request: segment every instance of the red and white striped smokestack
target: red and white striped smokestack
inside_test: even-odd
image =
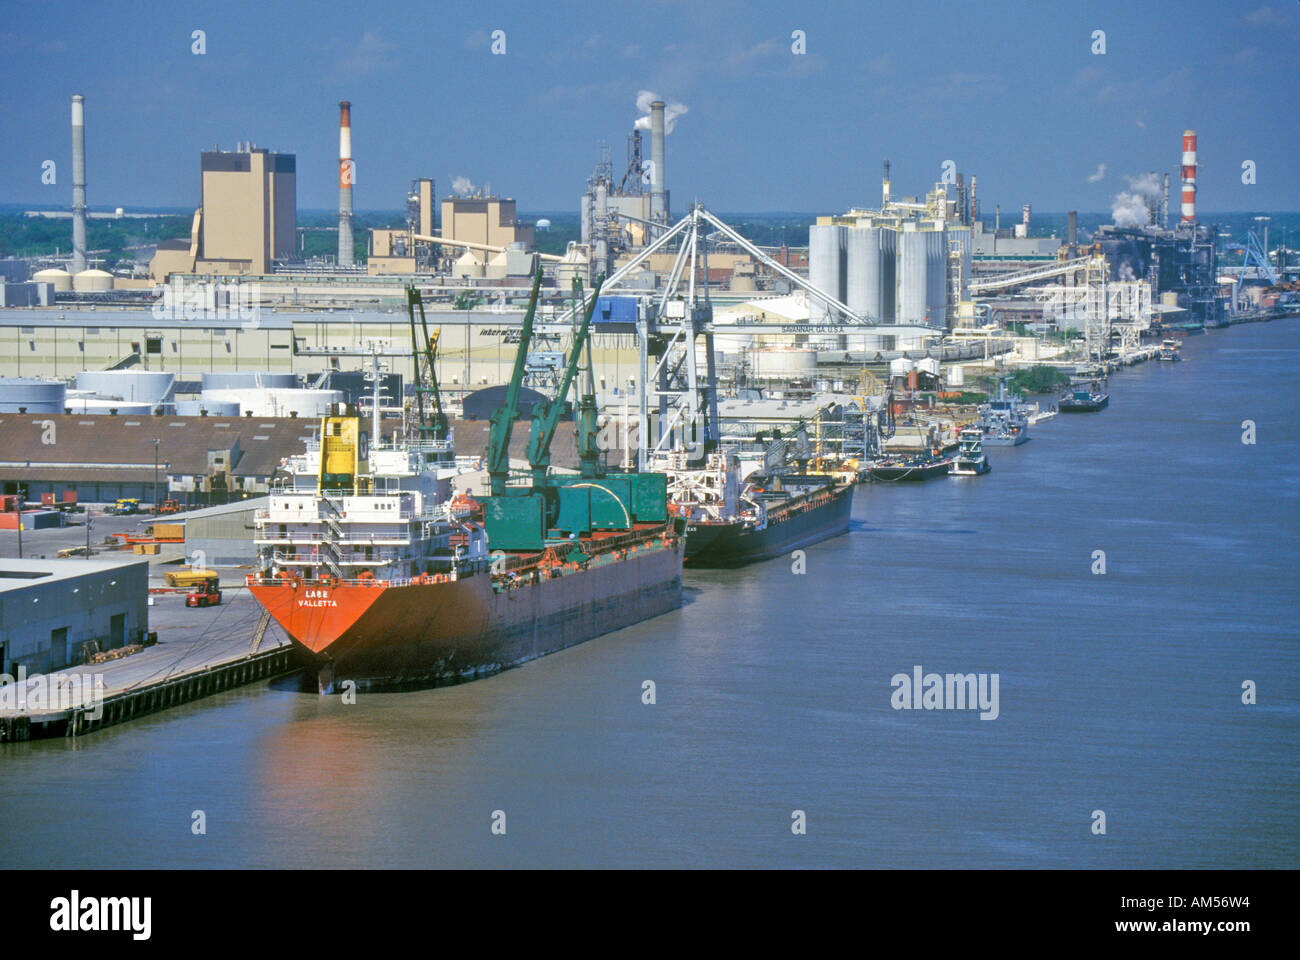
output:
[[[1181,210],[1181,222],[1195,222],[1195,207],[1197,158],[1197,136],[1195,130],[1185,130],[1183,136],[1183,152],[1181,170],[1182,187]]]
[[[339,182],[340,195],[339,206],[338,251],[337,261],[340,266],[354,266],[353,216],[352,188],[355,180],[355,167],[352,159],[350,117],[350,101],[340,101]]]

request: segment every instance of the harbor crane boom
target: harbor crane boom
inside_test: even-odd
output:
[[[525,369],[542,278],[540,266],[535,275],[527,309],[521,327],[520,340],[514,365],[503,405],[492,414],[486,462],[492,496],[504,496],[509,475],[509,445],[514,422],[519,417],[518,400]]]
[[[550,447],[560,419],[569,409],[567,398],[581,360],[583,347],[588,337],[589,327],[604,279],[603,274],[597,278],[590,300],[578,329],[575,333],[568,360],[555,397],[544,402],[539,400],[534,406],[532,429],[528,447],[528,457],[533,476],[534,487],[545,485],[550,463]],[[575,280],[575,292],[581,304],[581,283]]]

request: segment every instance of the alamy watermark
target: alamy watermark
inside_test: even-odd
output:
[[[896,710],[980,710],[980,720],[996,720],[1000,713],[999,698],[1000,674],[979,673],[953,674],[924,673],[920,664],[914,666],[911,674],[897,673],[891,679],[891,706]]]
[[[40,712],[93,708],[87,716],[96,721],[102,717],[105,684],[103,674],[67,673],[39,674],[28,675],[26,666],[19,664],[16,678],[8,674],[0,674],[0,710],[25,710]]]

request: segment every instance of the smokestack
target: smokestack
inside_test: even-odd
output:
[[[995,235],[1000,229],[1000,203],[995,203]]]
[[[882,205],[888,205],[890,201],[891,191],[891,184],[890,173],[891,165],[889,159],[884,159],[883,164],[882,193]]]
[[[1077,211],[1072,210],[1068,212],[1068,225],[1067,242],[1073,248],[1077,243]]]
[[[667,194],[664,186],[665,134],[665,103],[661,100],[654,100],[650,106],[651,150],[651,220],[666,224],[669,216]]]
[[[978,220],[977,184],[977,177],[972,174],[970,190],[970,221],[972,225]]]
[[[354,266],[353,213],[352,188],[355,179],[351,148],[350,112],[350,101],[340,101],[339,197],[338,266]]]
[[[1024,204],[1022,207],[1022,222],[1025,229],[1026,237],[1028,234],[1028,230],[1030,225],[1031,211],[1031,204]]]
[[[84,96],[74,94],[71,99],[73,182],[72,220],[73,232],[73,251],[71,269],[74,274],[86,270],[86,184],[84,118]]]
[[[1197,154],[1197,136],[1195,130],[1185,130],[1183,136],[1183,153],[1181,169],[1182,187],[1181,210],[1181,222],[1194,223],[1196,218],[1195,205]]]
[[[1170,182],[1169,173],[1163,174],[1163,194],[1160,224],[1163,229],[1168,229],[1169,207],[1169,190]]]

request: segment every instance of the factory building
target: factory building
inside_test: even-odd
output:
[[[28,499],[37,499],[40,494],[75,492],[79,502],[109,502],[127,496],[154,503],[155,483],[159,499],[174,498],[187,505],[217,504],[266,493],[283,457],[297,454],[316,428],[317,420],[291,417],[160,416],[145,414],[89,415],[26,412],[0,415],[0,493],[15,494],[21,488]]]
[[[158,283],[173,273],[256,275],[269,274],[273,261],[293,258],[296,241],[296,155],[272,152],[250,143],[239,143],[235,150],[203,152],[200,157],[201,206],[195,215],[189,242],[173,241],[161,244],[150,266],[150,278]]]
[[[148,629],[148,562],[144,560],[117,561],[76,559],[44,560],[0,558],[0,672],[15,678],[21,665],[29,675],[58,670],[84,662],[88,644],[93,644],[91,651],[113,649],[141,641]]]
[[[432,243],[414,238],[436,236],[436,223],[435,182],[428,177],[412,180],[407,196],[405,229],[371,229],[371,248],[367,263],[369,276],[394,275],[408,275],[420,272],[431,272],[434,267],[431,256]]]
[[[442,232],[440,236],[447,239],[497,247],[507,247],[518,242],[530,248],[534,240],[533,225],[517,220],[515,200],[487,195],[445,197],[441,204]]]

